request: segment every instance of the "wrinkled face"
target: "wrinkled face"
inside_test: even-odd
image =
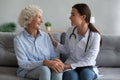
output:
[[[37,14],[32,18],[32,21],[31,19],[29,23],[29,27],[31,27],[31,28],[39,30],[40,28],[41,23],[43,23],[42,16],[43,15],[39,12],[35,13]]]
[[[76,8],[72,8],[70,19],[71,21],[71,25],[74,26],[78,26],[82,25],[83,21],[85,21],[84,17],[85,19],[85,17],[79,14],[77,9]]]

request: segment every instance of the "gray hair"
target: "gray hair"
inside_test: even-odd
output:
[[[36,15],[37,11],[39,11],[42,15],[42,9],[39,9],[41,8],[35,5],[29,5],[23,9],[20,14],[18,20],[18,24],[19,22],[20,26],[25,28],[26,27],[27,27],[29,21]]]

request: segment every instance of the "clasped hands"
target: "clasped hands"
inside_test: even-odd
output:
[[[63,70],[65,70],[67,65],[62,62],[61,60],[56,58],[57,59],[49,60],[45,60],[43,63],[44,65],[49,67],[56,72],[59,73],[63,72]]]

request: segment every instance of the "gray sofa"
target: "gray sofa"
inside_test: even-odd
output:
[[[120,59],[120,44],[119,39],[120,41],[120,36],[116,36],[102,35],[102,40],[103,38],[102,44],[99,55],[98,56],[97,61],[97,65],[99,68],[100,74],[103,75],[103,76],[96,80],[120,80],[120,61],[119,63]],[[14,52],[13,47],[14,49],[13,43],[13,39],[16,34],[15,33],[1,32],[0,33],[0,80],[29,80],[31,79],[21,78],[16,76],[16,72],[17,68],[18,67],[16,58]],[[53,33],[53,35],[55,38],[56,39],[62,43],[64,43],[65,33]]]

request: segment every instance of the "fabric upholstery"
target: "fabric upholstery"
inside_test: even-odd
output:
[[[62,40],[60,38],[61,34],[62,33],[55,32],[50,33],[52,34],[55,39],[59,42]]]
[[[17,66],[16,68],[14,67],[0,67],[0,80],[29,80],[29,79],[17,77],[16,74]]]
[[[108,35],[102,35],[102,46],[101,46],[99,54],[97,60],[97,66],[106,67],[120,67],[120,61],[119,63],[120,59],[120,41],[119,43],[120,39],[120,36],[114,36],[110,35],[112,36]]]
[[[15,34],[14,33],[4,32],[0,32],[0,66],[17,66],[17,61],[14,53],[13,44],[13,39]]]
[[[99,78],[95,80],[120,80],[120,68],[116,68],[106,67],[101,67],[100,69],[99,67],[100,74],[101,74]]]

